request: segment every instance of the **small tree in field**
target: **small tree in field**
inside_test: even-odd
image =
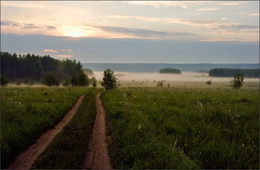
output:
[[[242,74],[238,73],[234,76],[234,78],[232,82],[231,81],[233,89],[237,89],[236,90],[240,89],[240,86],[241,88],[244,83],[244,76]]]
[[[113,71],[109,69],[108,69],[104,71],[103,83],[102,81],[101,84],[106,90],[110,90],[117,87],[117,80],[115,76]]]

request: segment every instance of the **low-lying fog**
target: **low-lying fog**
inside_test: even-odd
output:
[[[228,77],[210,77],[207,73],[189,72],[183,72],[180,74],[170,74],[150,73],[142,73],[124,72],[114,72],[116,76],[119,81],[162,81],[173,82],[171,81],[178,82],[205,82],[209,80],[213,81],[214,82],[229,82],[234,78]],[[98,81],[102,80],[103,76],[103,72],[94,72],[95,77]],[[244,81],[247,82],[259,82],[259,78],[245,78]]]

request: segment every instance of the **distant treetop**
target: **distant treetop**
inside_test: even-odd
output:
[[[171,68],[163,68],[165,69],[160,69],[159,73],[168,73],[181,74],[181,71],[179,69]]]
[[[214,68],[209,71],[209,76],[218,77],[233,77],[238,73],[244,76],[245,77],[259,77],[259,69],[239,69],[223,68]]]

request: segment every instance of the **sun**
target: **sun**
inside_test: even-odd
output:
[[[62,32],[64,36],[75,37],[75,38],[78,37],[82,37],[87,36],[87,32],[84,30],[78,27],[74,26],[65,26],[63,27],[62,28]]]

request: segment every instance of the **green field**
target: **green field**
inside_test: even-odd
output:
[[[42,133],[51,128],[54,127],[76,102],[79,97],[90,90],[90,88],[78,88],[74,87],[62,88],[54,87],[50,88],[44,87],[37,87],[33,88],[27,87],[10,87],[6,88],[1,88],[1,156],[1,168],[6,168],[15,158],[20,152],[24,150],[36,141],[36,140]]]
[[[258,169],[259,163],[259,90],[255,84],[251,84],[255,87],[244,87],[238,91],[227,88],[215,88],[205,85],[199,88],[164,87],[160,88],[151,87],[121,88],[102,93],[101,98],[107,113],[106,117],[107,125],[107,141],[113,168],[118,169],[122,168],[127,169],[133,168],[138,169],[153,168],[174,169],[205,168],[224,169],[245,168]],[[1,89],[1,168],[6,168],[12,162],[19,153],[29,147],[45,131],[55,126],[74,104],[81,95],[86,94],[82,104],[73,118],[55,138],[34,164],[32,168],[62,168],[77,169],[81,168],[87,152],[88,143],[96,112],[95,95],[98,89],[89,88],[69,87],[65,88],[57,87],[6,87]]]
[[[107,123],[108,127],[107,131],[109,148],[113,168],[119,169],[122,168],[126,169],[135,168],[139,169],[152,168],[167,168],[171,169],[176,168],[199,168],[230,169],[237,168],[241,169],[246,168],[259,168],[259,93],[258,89],[243,89],[239,91],[234,91],[229,88],[221,89],[205,88],[122,88],[103,93],[101,97],[107,113]]]

